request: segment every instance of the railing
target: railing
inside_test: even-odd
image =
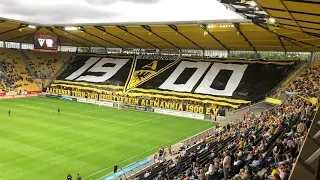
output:
[[[41,88],[39,84],[36,80],[36,77],[29,63],[29,61],[26,56],[24,52],[21,50],[20,51],[22,58],[24,61],[26,65],[26,66],[28,69],[33,79],[39,88],[40,90]]]
[[[185,146],[188,145],[192,145],[196,142],[200,140],[202,138],[203,138],[214,135],[217,131],[215,127],[211,127],[213,128],[208,129],[193,136],[183,141],[183,143]]]
[[[76,54],[77,53],[73,53],[70,57],[66,59],[66,61],[61,67],[50,79],[45,85],[44,87],[46,87],[51,84],[51,82],[55,80],[66,68],[69,64],[74,58],[74,57]]]

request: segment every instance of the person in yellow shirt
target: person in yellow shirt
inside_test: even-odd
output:
[[[271,125],[269,129],[270,136],[271,135],[273,135],[275,130],[273,125]]]
[[[273,165],[271,165],[272,173],[271,171],[271,176],[274,176],[276,174],[280,174],[280,171]]]
[[[242,152],[244,148],[244,141],[242,137],[239,142],[239,148]]]
[[[275,123],[277,123],[277,125],[280,121],[281,120],[277,117],[275,117]]]

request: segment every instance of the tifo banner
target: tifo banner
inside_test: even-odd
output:
[[[93,92],[97,94],[121,94],[122,96],[141,97],[174,101],[182,101],[188,104],[188,102],[203,103],[214,105],[228,106],[237,109],[240,105],[263,99],[267,93],[283,80],[292,68],[294,62],[288,61],[258,61],[252,60],[248,61],[244,60],[204,60],[200,61],[196,59],[178,59],[172,56],[152,56],[144,55],[135,57],[131,56],[103,56],[99,57],[81,56],[76,57],[74,61],[68,67],[53,83],[51,87],[55,89],[76,90],[77,97],[81,97],[85,93]]]
[[[74,60],[63,72],[57,79],[54,83],[63,83],[69,85],[73,87],[80,86],[89,87],[91,86],[98,87],[105,90],[113,91],[118,90],[122,91],[122,90],[125,85],[131,71],[134,57],[132,56],[98,56],[94,57],[88,56],[77,56]]]
[[[134,64],[131,76],[130,76],[126,90],[127,91],[142,84],[150,79],[157,76],[178,62],[178,59],[164,59],[166,60],[160,59],[166,56],[138,56],[137,59]]]
[[[198,98],[203,100],[210,99],[225,102],[238,104],[239,103],[248,103],[248,101],[253,101],[262,99],[268,92],[285,78],[293,63],[294,62],[272,62],[268,63],[261,61],[198,61],[186,59],[174,64],[161,73],[160,73],[146,81],[137,87],[131,90],[135,92],[141,92],[155,94],[161,94],[165,96],[173,95],[177,97],[189,97]],[[138,58],[136,62],[140,62]]]
[[[53,88],[46,88],[47,97],[56,97],[60,98],[61,96],[65,96],[80,97],[77,101],[89,103],[96,104],[96,100],[107,100],[117,102],[121,102],[123,108],[127,108],[131,109],[128,105],[140,106],[147,107],[155,107],[159,108],[175,110],[179,111],[183,111],[202,114],[216,114],[220,116],[225,116],[225,110],[216,108],[218,107],[213,106],[197,105],[185,104],[181,102],[177,102],[172,100],[160,100],[146,99],[143,97],[130,97],[126,96],[126,97],[113,93],[106,94],[102,93],[95,93],[78,90],[64,90]],[[118,104],[114,104],[114,106],[118,107]]]
[[[267,97],[265,100],[265,102],[273,104],[280,105],[282,104],[282,101],[279,99],[278,99]]]

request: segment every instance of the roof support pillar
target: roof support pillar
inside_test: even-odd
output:
[[[204,59],[205,52],[206,51],[202,49],[202,59]]]
[[[231,58],[230,57],[230,50],[228,50],[227,53],[227,59]]]
[[[314,57],[314,52],[311,52],[311,54],[309,58],[310,62],[310,63],[314,61],[315,60]]]

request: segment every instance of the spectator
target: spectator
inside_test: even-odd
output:
[[[231,166],[231,157],[230,157],[228,152],[224,152],[224,157],[225,155],[223,162],[223,167],[224,179],[227,180],[228,178],[229,171]]]

